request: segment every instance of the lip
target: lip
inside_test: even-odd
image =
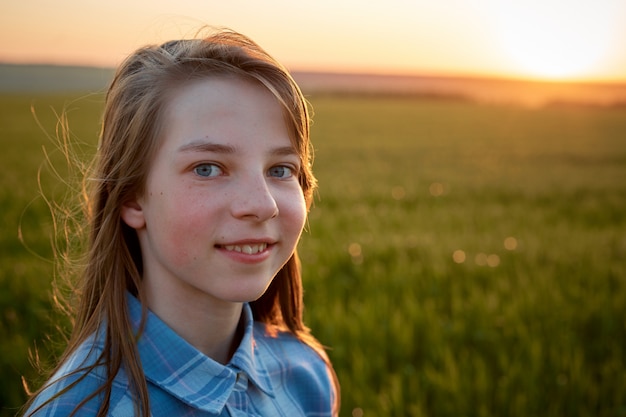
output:
[[[256,245],[267,244],[268,247],[276,243],[276,240],[268,237],[263,237],[261,238],[252,238],[244,239],[229,241],[222,242],[218,242],[215,246],[221,248],[228,246]]]

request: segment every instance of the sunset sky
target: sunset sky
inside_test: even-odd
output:
[[[348,72],[461,75],[478,75],[565,80],[626,81],[626,0],[392,0],[317,0],[313,1],[275,0],[254,1],[168,0],[80,0],[2,0],[0,7],[0,62],[72,64],[100,66],[115,66],[134,49],[145,44],[193,35],[196,29],[205,24],[230,27],[251,37],[291,69]]]

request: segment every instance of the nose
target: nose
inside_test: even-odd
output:
[[[269,186],[264,178],[249,178],[236,184],[236,189],[231,205],[231,212],[234,217],[242,219],[249,219],[260,222],[268,220],[277,216],[279,211],[276,200]]]

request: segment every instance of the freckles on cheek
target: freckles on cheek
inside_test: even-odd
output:
[[[201,232],[199,227],[197,210],[193,210],[194,202],[189,199],[188,193],[179,191],[187,191],[187,187],[180,187],[176,190],[166,190],[155,188],[150,192],[151,218],[152,222],[149,228],[154,237],[163,251],[161,255],[167,257],[171,263],[178,265],[184,265],[197,256],[198,245],[201,245],[200,238]]]
[[[180,266],[184,266],[190,262],[197,258],[198,247],[201,245],[191,226],[180,222],[168,222],[167,226],[164,225],[162,237],[168,257],[172,263]]]

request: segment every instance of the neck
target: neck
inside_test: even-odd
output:
[[[218,362],[224,364],[229,362],[241,340],[243,332],[240,325],[243,304],[209,299],[205,296],[185,297],[176,300],[176,294],[171,293],[166,297],[147,286],[145,293],[148,308],[190,344],[209,357]]]

